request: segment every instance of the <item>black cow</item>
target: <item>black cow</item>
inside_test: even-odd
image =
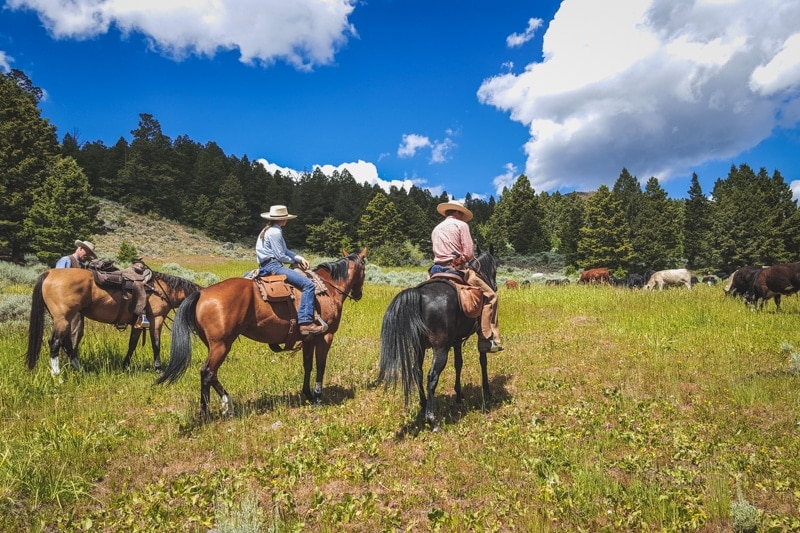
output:
[[[641,288],[645,285],[646,281],[641,274],[633,273],[629,273],[626,277],[626,286],[632,289],[637,288]]]
[[[800,263],[787,263],[762,268],[754,277],[750,289],[745,295],[745,300],[751,305],[760,310],[762,309],[766,301],[774,298],[777,310],[780,311],[780,299],[782,295],[791,295],[800,291]]]
[[[733,297],[742,296],[749,292],[755,276],[763,267],[751,266],[743,266],[735,271],[730,277],[724,289],[725,295]]]

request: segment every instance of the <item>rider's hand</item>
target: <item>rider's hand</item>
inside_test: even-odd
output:
[[[309,262],[303,257],[299,255],[295,255],[295,262],[299,263],[303,268],[304,269],[309,269]]]

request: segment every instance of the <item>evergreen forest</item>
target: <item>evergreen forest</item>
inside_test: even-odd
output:
[[[61,136],[38,107],[44,93],[20,70],[11,70],[0,77],[0,256],[16,261],[31,253],[49,265],[71,248],[76,237],[89,238],[101,230],[97,217],[99,197],[114,200],[136,212],[175,221],[200,230],[219,241],[253,243],[264,223],[259,214],[275,204],[283,204],[302,216],[284,229],[289,246],[329,256],[366,245],[372,259],[385,265],[423,264],[430,258],[430,231],[440,220],[435,205],[451,198],[446,191],[437,197],[422,188],[384,190],[380,186],[358,183],[347,170],[326,175],[318,168],[299,177],[272,173],[248,156],[228,154],[213,141],[202,145],[186,136],[168,137],[155,117],[143,112],[128,139],[123,134],[111,147],[100,141],[81,141],[75,132]],[[535,191],[524,174],[498,196],[485,199],[466,194],[465,203],[473,212],[472,233],[478,247],[492,248],[502,257],[522,257],[547,252],[558,254],[574,269],[604,266],[618,274],[682,267],[713,273],[729,273],[742,265],[766,265],[800,260],[800,214],[789,185],[778,170],[754,169],[745,163],[731,167],[727,176],[716,180],[711,191],[703,191],[695,173],[685,199],[670,199],[655,177],[641,180],[622,167],[611,188],[604,185],[592,192],[552,193]]]

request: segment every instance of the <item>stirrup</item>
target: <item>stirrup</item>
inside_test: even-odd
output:
[[[139,315],[139,317],[135,324],[134,323],[134,328],[139,329],[148,329],[150,325],[149,321],[146,316],[147,315],[141,314],[143,315]]]

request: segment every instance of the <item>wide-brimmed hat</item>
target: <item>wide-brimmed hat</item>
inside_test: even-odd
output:
[[[88,241],[76,240],[74,246],[82,248],[87,252],[90,257],[95,258],[97,257],[94,250],[95,247],[94,244]]]
[[[453,201],[441,203],[437,206],[437,210],[443,217],[448,210],[454,210],[463,213],[465,222],[469,222],[473,217],[473,213],[468,209],[464,206],[463,202],[453,200]]]
[[[268,220],[287,220],[296,218],[296,215],[289,214],[286,206],[282,205],[274,205],[270,207],[269,212],[263,213],[259,216]]]

